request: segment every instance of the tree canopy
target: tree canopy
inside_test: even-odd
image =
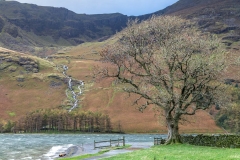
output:
[[[124,83],[124,91],[138,95],[138,99],[134,102],[139,105],[139,110],[142,111],[149,105],[153,105],[164,110],[168,131],[168,139],[167,143],[176,143],[181,142],[178,125],[182,115],[194,115],[198,109],[204,110],[208,108],[213,104],[218,103],[218,99],[221,95],[222,84],[219,80],[223,71],[226,67],[225,62],[225,54],[220,41],[216,36],[206,33],[200,32],[194,24],[178,17],[164,16],[159,17],[153,17],[145,22],[131,21],[128,23],[128,27],[118,34],[118,40],[115,44],[107,46],[102,50],[101,55],[104,62],[110,63],[115,67],[96,68],[95,72],[98,78],[103,78],[112,77],[119,83]]]

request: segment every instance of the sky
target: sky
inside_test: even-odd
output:
[[[75,13],[82,14],[82,13],[89,14],[95,14],[114,13],[121,13],[129,16],[133,15],[135,16],[142,15],[155,12],[159,10],[163,9],[172,4],[178,1],[179,0],[15,0],[22,3],[27,3],[36,4],[42,6],[46,6],[63,7],[75,12]]]

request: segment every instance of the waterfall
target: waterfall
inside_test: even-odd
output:
[[[82,95],[83,93],[82,91],[84,87],[84,82],[80,80],[79,83],[78,87],[77,87],[79,91],[80,92],[75,92],[73,88],[72,82],[72,78],[69,76],[67,74],[68,67],[66,65],[62,65],[63,70],[63,74],[68,80],[68,89],[69,89],[71,93],[71,97],[73,98],[72,104],[73,103],[72,107],[69,109],[69,113],[70,112],[78,106],[78,96]]]
[[[68,66],[66,65],[56,65],[58,70],[60,71],[63,70],[62,73],[67,79],[68,81],[68,90],[70,91],[72,99],[73,99],[72,102],[73,105],[72,106],[69,110],[70,113],[73,109],[74,109],[78,107],[78,97],[83,94],[84,82],[85,81],[79,80],[78,83],[79,85],[77,87],[79,91],[80,92],[75,91],[73,87],[75,87],[72,84],[72,80],[71,76],[68,76],[67,74]],[[44,58],[47,60],[50,61],[49,57],[48,56]],[[68,98],[68,94],[66,90],[66,95]],[[63,69],[58,69],[61,68]]]

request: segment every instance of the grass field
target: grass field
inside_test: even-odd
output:
[[[235,160],[240,159],[240,149],[220,148],[210,147],[198,146],[194,146],[185,144],[181,145],[182,144],[178,144],[176,145],[168,145],[156,146],[149,149],[142,150],[136,151],[131,153],[118,155],[110,158],[106,158],[106,159],[117,160],[167,160]]]
[[[105,150],[101,151],[95,154],[87,154],[80,156],[69,158],[62,158],[64,159],[60,158],[63,160],[81,160],[92,157],[101,155],[102,154],[109,151],[110,150]]]
[[[116,156],[105,158],[105,160],[236,160],[240,159],[240,149],[226,148],[207,147],[203,146],[196,146],[185,144],[177,144],[175,145],[167,145],[155,146],[149,149],[138,150],[133,152],[124,154],[120,154]],[[77,157],[68,158],[64,158],[64,160],[79,160],[91,157],[100,155],[106,152],[106,150],[97,154],[89,155],[84,155]]]

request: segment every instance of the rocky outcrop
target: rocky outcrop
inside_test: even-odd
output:
[[[236,42],[240,41],[240,35],[238,36],[239,35],[235,36],[231,35],[233,36],[229,36],[223,37],[223,40],[230,40]]]
[[[19,58],[19,61],[17,62],[19,65],[24,67],[26,71],[31,72],[38,73],[39,71],[39,67],[37,63],[38,62],[36,62],[33,60],[29,58],[24,58],[23,57]]]
[[[25,70],[25,71],[29,72],[38,73],[39,71],[39,67],[38,62],[37,62],[34,60],[28,57],[15,56],[13,55],[9,52],[0,52],[0,57],[1,61],[5,62],[9,64],[9,66],[11,66],[10,64],[13,63],[18,64],[18,65],[23,67]],[[3,68],[4,69],[7,67]]]

